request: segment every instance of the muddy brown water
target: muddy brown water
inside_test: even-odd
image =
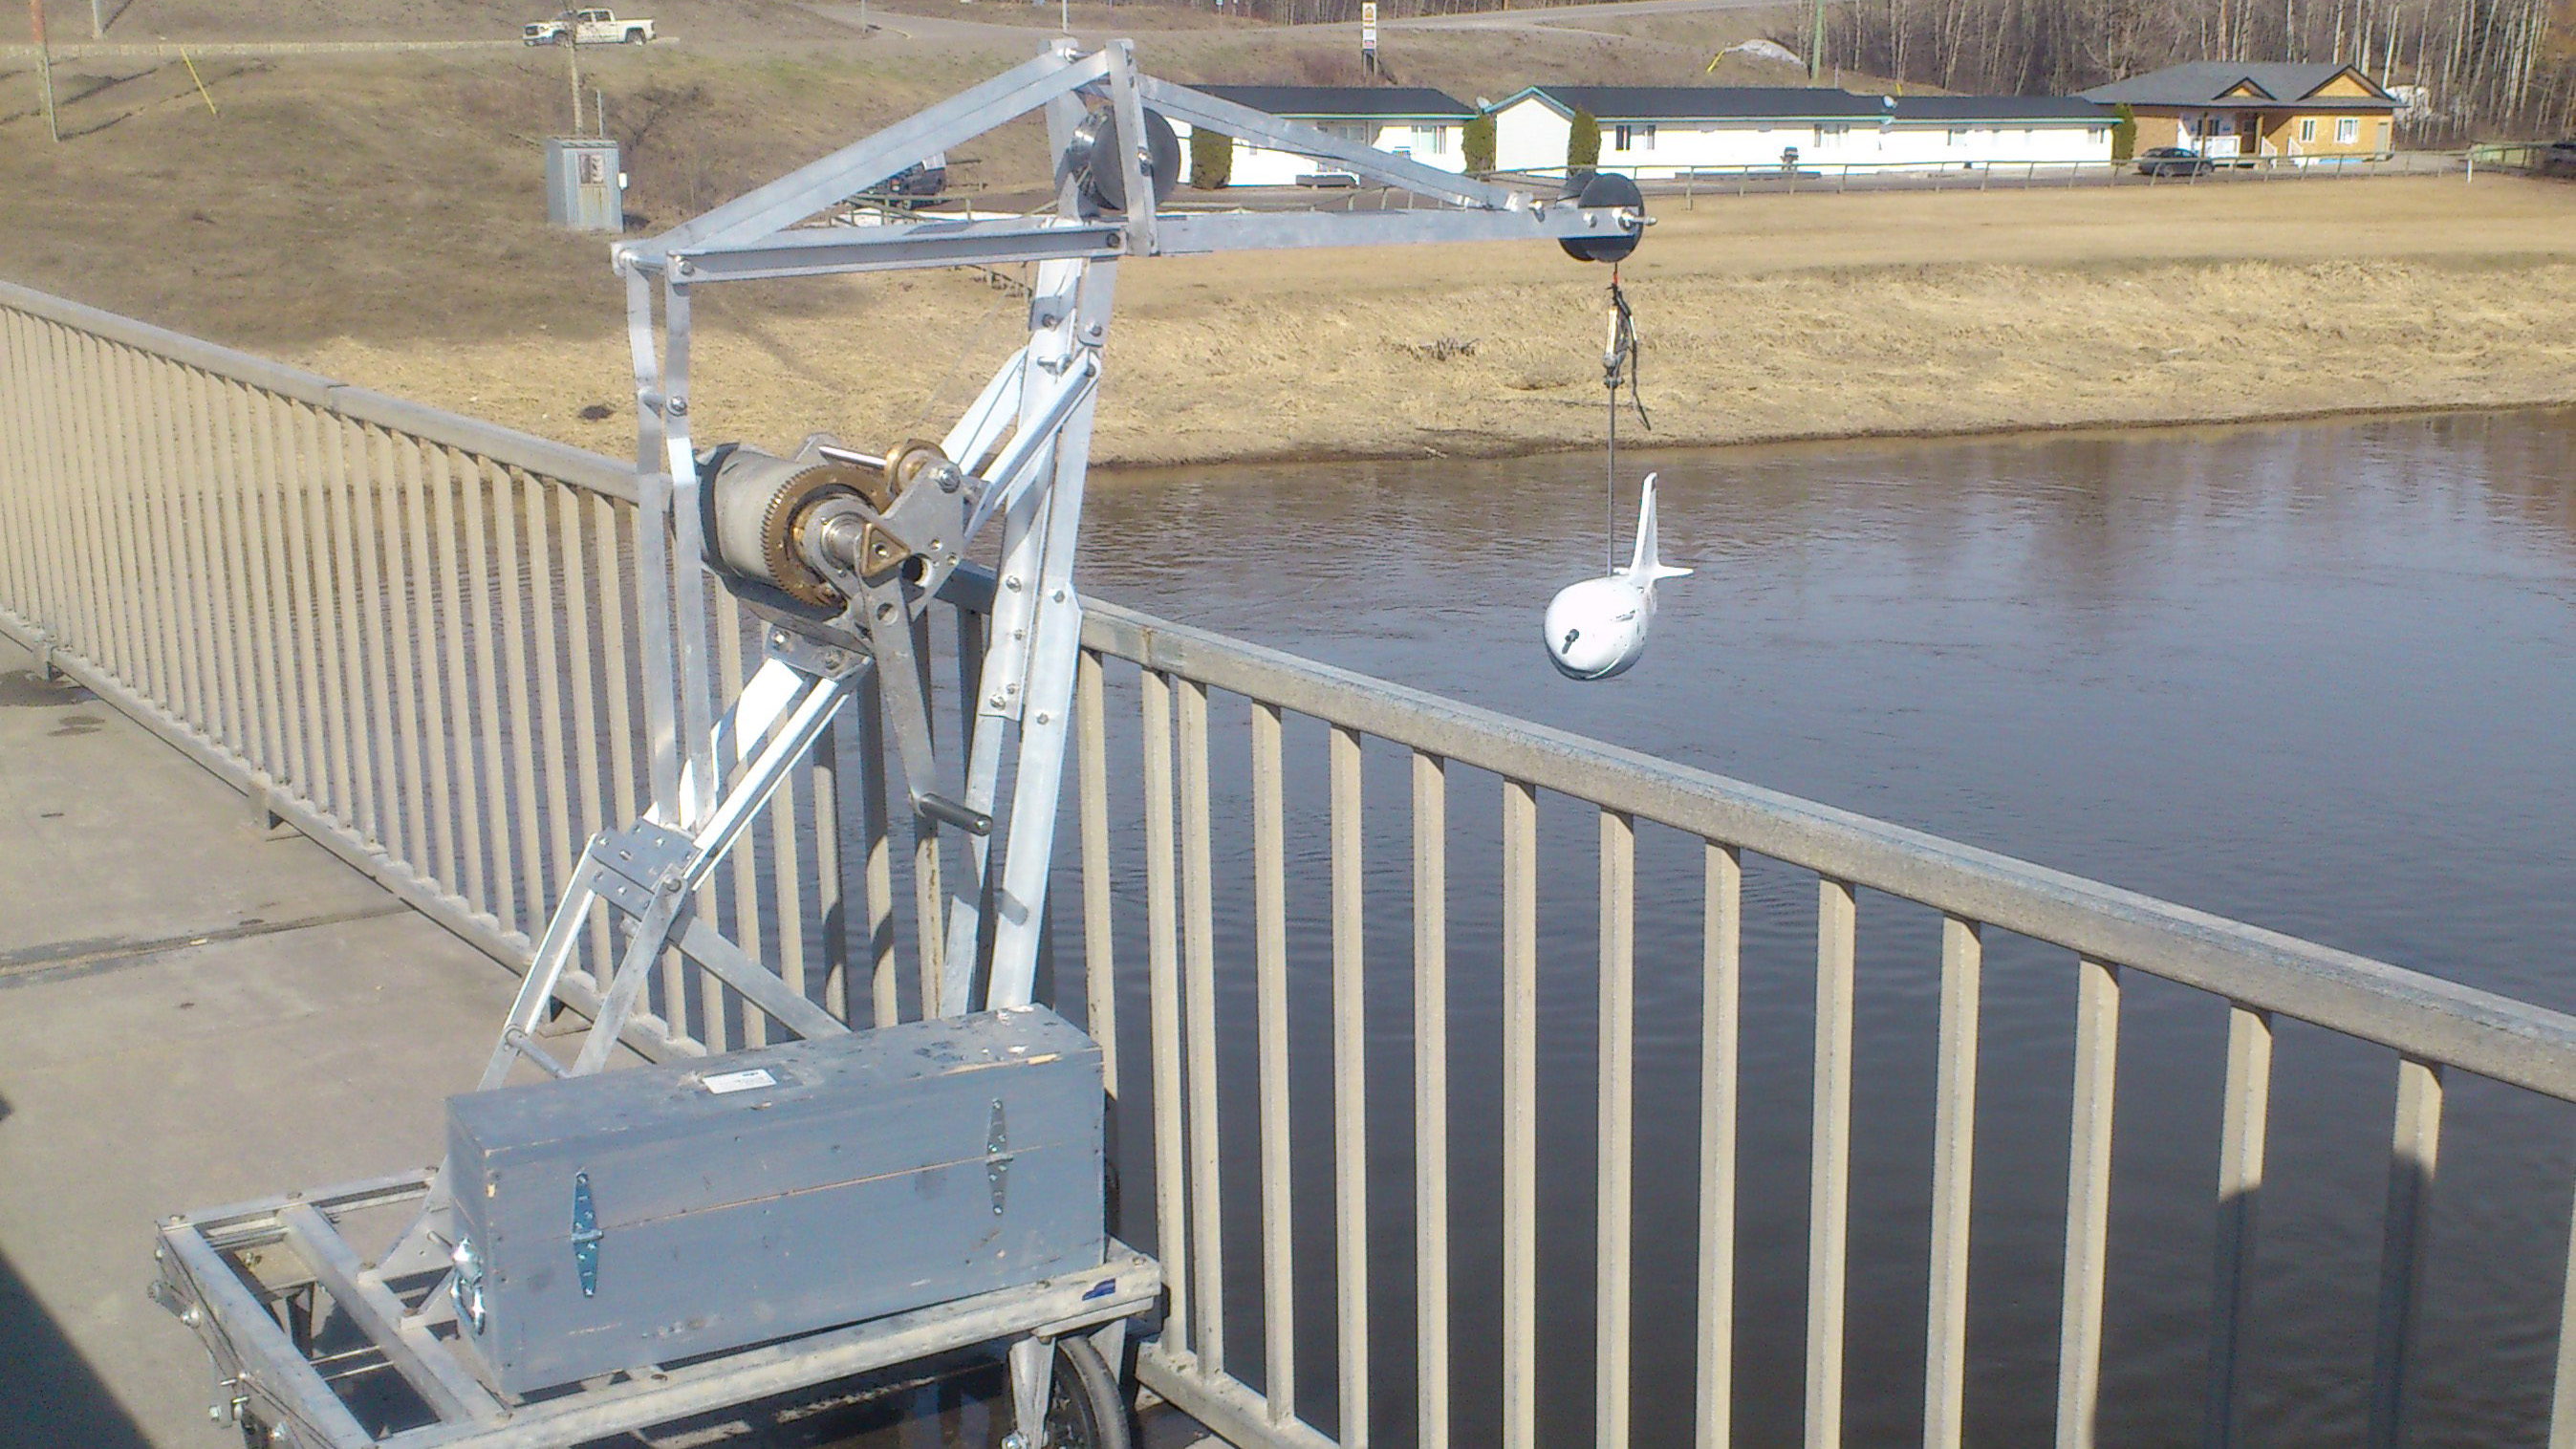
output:
[[[1669,586],[1644,662],[1608,684],[1565,682],[1542,659],[1536,621],[1552,590],[1598,568],[1604,544],[1601,458],[1228,468],[1116,478],[1093,491],[1083,581],[1094,595],[2561,1010],[2576,1008],[2576,411],[1954,442],[1628,455],[1620,514],[1643,468],[1662,471],[1665,558],[1699,570]],[[2281,1024],[2246,1370],[2248,1443],[2350,1444],[2365,1421],[2395,1065],[2389,1051]],[[2411,1441],[2489,1447],[2543,1442],[2576,1155],[2576,1110],[2457,1075],[2450,1082]],[[2224,1003],[2132,972],[2124,975],[2101,1442],[2175,1444],[2199,1435],[2213,1245]],[[1968,1433],[1973,1443],[2045,1443],[2052,1428],[2076,971],[2066,952],[1989,932],[1969,1320]],[[1920,1437],[1939,922],[1928,910],[1861,896],[1846,1443],[1891,1444]],[[1802,1417],[1813,998],[1814,878],[1758,860],[1746,872],[1736,1442],[1794,1443]],[[1697,844],[1647,827],[1638,844],[1636,1442],[1690,1443],[1700,960]],[[1579,805],[1543,807],[1539,1349],[1542,1444],[1589,1443],[1593,1402],[1594,824]],[[1494,780],[1453,770],[1450,812],[1455,1443],[1494,1442],[1500,1366],[1499,1018]],[[1373,1439],[1413,1441],[1410,834],[1402,753],[1368,753],[1368,1040]],[[1289,821],[1298,1413],[1335,1426],[1330,973],[1322,729],[1291,724]],[[1228,1368],[1264,1383],[1244,708],[1216,699],[1216,937]],[[1122,1234],[1155,1241],[1142,1083],[1147,1062],[1132,723],[1112,732],[1121,837]],[[1070,1008],[1082,978],[1066,874],[1057,965]],[[1113,672],[1112,715],[1132,722],[1134,690]]]

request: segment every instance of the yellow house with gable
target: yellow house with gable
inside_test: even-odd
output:
[[[2393,95],[2352,65],[2295,62],[2191,62],[2082,91],[2083,99],[2128,106],[2137,121],[2136,152],[2176,146],[2219,161],[2285,160],[2297,164],[2378,159],[2394,150],[2393,120],[2400,104]]]

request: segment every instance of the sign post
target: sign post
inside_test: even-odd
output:
[[[42,0],[30,0],[30,6],[33,40],[37,51],[39,84],[42,108],[52,140],[58,144],[61,140],[56,112],[55,98],[50,68],[50,54],[45,31]]]
[[[1378,9],[1377,0],[1361,0],[1361,44],[1364,66],[1370,74],[1375,75],[1378,69],[1377,55],[1378,43],[1377,19]]]

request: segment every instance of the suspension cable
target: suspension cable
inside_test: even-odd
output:
[[[1616,571],[1616,496],[1619,396],[1623,381],[1642,426],[1651,432],[1651,423],[1638,390],[1638,344],[1632,310],[1621,286],[1618,267],[1614,262],[1609,289],[1610,308],[1603,356],[1604,380],[1608,407],[1605,479],[1605,554],[1609,571]]]

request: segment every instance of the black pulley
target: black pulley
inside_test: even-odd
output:
[[[1114,107],[1093,108],[1077,128],[1061,164],[1079,179],[1084,196],[1092,205],[1104,211],[1123,212],[1128,209],[1122,142]],[[1143,109],[1149,187],[1156,205],[1174,189],[1180,169],[1180,142],[1172,126],[1158,111]]]
[[[1634,179],[1617,173],[1597,171],[1569,176],[1565,193],[1586,210],[1611,211],[1626,208],[1644,215],[1643,194]],[[1560,245],[1569,256],[1589,262],[1620,262],[1635,250],[1642,234],[1642,227],[1595,237],[1562,239]]]

